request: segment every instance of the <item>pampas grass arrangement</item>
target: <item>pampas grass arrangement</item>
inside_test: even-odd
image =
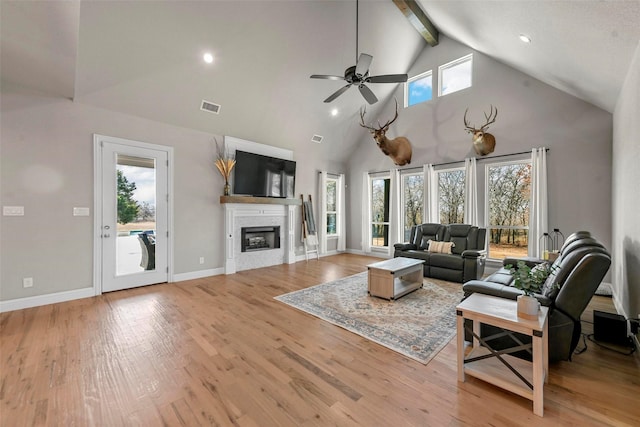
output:
[[[215,140],[217,152],[217,157],[214,163],[216,167],[224,179],[225,181],[224,192],[224,196],[229,195],[229,180],[231,172],[236,163],[234,157],[220,147],[217,140]]]

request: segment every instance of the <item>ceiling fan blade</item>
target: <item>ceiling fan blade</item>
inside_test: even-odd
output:
[[[374,93],[366,86],[364,84],[360,84],[358,87],[362,95],[369,104],[373,104],[377,102],[378,100]]]
[[[391,75],[387,75],[371,76],[365,80],[369,83],[396,83],[405,82],[409,79],[407,74],[389,74]]]
[[[319,79],[338,80],[344,80],[346,79],[342,76],[328,75],[314,75],[316,74],[312,75],[311,74],[310,78]]]
[[[329,103],[331,102],[347,90],[351,85],[352,84],[347,84],[331,95],[326,99],[324,101],[325,103]]]
[[[357,76],[361,77],[367,74],[373,58],[372,56],[364,53],[362,53],[359,57],[356,65],[356,69],[355,72]]]

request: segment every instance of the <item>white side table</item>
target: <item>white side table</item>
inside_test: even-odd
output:
[[[516,301],[482,294],[474,293],[457,306],[457,346],[458,378],[460,382],[465,382],[465,375],[471,375],[533,401],[533,412],[539,416],[543,416],[543,386],[547,382],[548,366],[548,307],[541,307],[536,320],[530,320],[518,317]],[[480,324],[492,325],[504,329],[505,333],[499,336],[509,335],[513,337],[512,331],[533,337],[532,344],[523,344],[514,339],[515,346],[509,349],[496,351],[491,348],[487,340],[480,338]],[[464,337],[465,333],[464,319],[472,320],[473,348],[465,359]],[[511,356],[509,353],[523,350],[532,351],[532,362]]]

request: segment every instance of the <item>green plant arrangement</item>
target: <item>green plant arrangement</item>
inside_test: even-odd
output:
[[[532,268],[527,265],[524,261],[521,260],[517,262],[517,268],[515,268],[510,264],[505,267],[507,268],[514,278],[514,287],[524,292],[525,295],[529,296],[533,296],[533,294],[541,292],[548,277],[553,270],[553,267],[547,263],[541,263]]]

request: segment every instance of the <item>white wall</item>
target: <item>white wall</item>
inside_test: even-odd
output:
[[[174,273],[185,274],[223,268],[223,211],[219,201],[224,182],[213,164],[216,151],[213,137],[222,142],[222,137],[84,105],[64,99],[43,97],[3,87],[0,142],[2,151],[0,175],[0,198],[2,206],[25,206],[25,215],[21,217],[0,217],[1,242],[0,275],[0,301],[57,293],[92,287],[93,211],[89,217],[72,217],[72,207],[93,207],[93,133],[174,147],[175,168],[174,193],[175,207],[174,218],[175,258]],[[304,147],[293,156],[297,162],[296,193],[313,194],[317,201],[317,172],[321,167],[338,173],[343,166],[317,161],[313,154],[314,146]],[[34,277],[34,287],[25,289],[21,286],[23,277]],[[199,265],[199,257],[205,257],[205,264]],[[296,238],[299,242],[300,229],[296,227]]]
[[[613,198],[613,248],[612,281],[614,296],[626,316],[637,318],[640,314],[640,215],[640,189],[638,185],[640,180],[640,44],[639,44],[625,80],[614,114],[613,153],[613,184],[612,188]]]
[[[405,109],[400,108],[399,117],[388,133],[390,137],[407,136],[413,145],[412,166],[458,161],[475,155],[469,134],[464,131],[463,117],[465,109],[469,108],[468,116],[471,123],[480,124],[491,103],[499,109],[497,120],[489,129],[497,141],[494,155],[529,151],[534,147],[548,146],[549,210],[549,228],[559,228],[565,235],[578,230],[590,230],[606,247],[611,248],[611,188],[612,114],[551,87],[535,79],[452,40],[442,36],[438,46],[426,48],[409,72],[410,77],[432,69],[436,90],[438,66],[473,52],[473,87]],[[349,158],[348,169],[350,220],[348,230],[347,248],[361,250],[361,232],[360,209],[363,172],[385,170],[394,166],[391,160],[382,154],[368,134],[364,130],[362,140]],[[382,123],[392,117],[395,104],[392,99],[385,107],[379,118]],[[402,88],[398,87],[396,96],[401,106],[403,102]],[[478,162],[479,169],[484,167],[484,162]],[[375,123],[376,117],[366,118]]]

